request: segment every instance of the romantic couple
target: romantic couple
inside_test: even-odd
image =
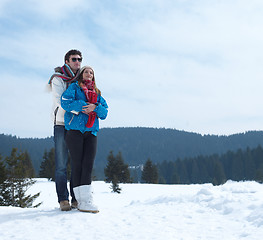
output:
[[[104,120],[107,116],[108,110],[108,106],[105,100],[101,95],[101,91],[97,88],[95,80],[94,71],[90,66],[85,66],[81,68],[82,59],[82,55],[80,51],[74,49],[67,52],[64,59],[65,64],[61,67],[55,68],[55,72],[51,77],[49,81],[49,86],[52,92],[53,98],[54,141],[55,143],[55,176],[56,190],[61,211],[68,211],[76,207],[79,211],[96,213],[99,212],[98,207],[93,202],[91,183],[92,179],[92,171],[97,148],[97,134],[99,130],[99,119]],[[69,192],[67,186],[67,176],[68,150],[71,158],[71,176],[70,185],[71,205],[69,201]]]

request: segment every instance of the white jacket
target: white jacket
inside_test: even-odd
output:
[[[50,86],[48,87],[49,91],[51,90],[52,91],[53,99],[52,114],[52,118],[55,126],[56,125],[65,125],[64,122],[64,117],[65,111],[61,106],[61,96],[67,88],[67,83],[64,81],[59,77],[55,77],[52,79],[51,88],[50,90]],[[73,113],[77,115],[80,113],[75,111],[70,111]]]
[[[64,117],[65,111],[61,106],[61,96],[63,93],[67,88],[67,84],[59,77],[54,77],[52,80],[51,86],[52,90],[53,100],[52,114],[54,125],[64,125]]]

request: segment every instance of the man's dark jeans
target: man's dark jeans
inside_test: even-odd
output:
[[[69,200],[69,194],[67,186],[67,165],[69,160],[68,153],[68,149],[65,140],[66,131],[64,126],[60,125],[55,125],[54,128],[54,132],[55,154],[55,176],[56,190],[58,198],[58,202],[65,200]],[[70,185],[70,192],[72,197],[72,201],[75,201],[75,199],[73,191],[71,184]]]

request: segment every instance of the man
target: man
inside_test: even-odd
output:
[[[55,68],[55,74],[52,75],[49,83],[51,87],[53,96],[53,107],[54,129],[55,156],[55,163],[56,167],[55,172],[55,176],[56,190],[61,211],[68,211],[72,208],[76,208],[77,204],[71,184],[70,185],[70,193],[72,197],[71,206],[69,203],[69,194],[67,186],[67,173],[68,155],[68,151],[65,140],[65,134],[66,132],[64,124],[64,115],[65,111],[61,106],[61,95],[67,88],[76,78],[79,70],[81,66],[82,59],[82,55],[80,51],[74,49],[67,52],[64,59],[65,63],[64,67],[59,67]]]

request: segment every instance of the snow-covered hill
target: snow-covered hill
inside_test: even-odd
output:
[[[12,207],[0,207],[0,240],[29,240],[33,239],[72,240],[81,239],[96,240],[113,240],[130,239],[137,240],[148,239],[169,240],[180,239],[184,240],[193,239],[218,239],[223,240],[242,239],[257,240],[262,239],[263,233],[263,185],[253,182],[235,182],[229,181],[221,186],[214,186],[210,184],[198,185],[162,185],[140,184],[121,184],[122,194],[111,193],[110,185],[103,182],[93,182],[95,203],[99,206],[100,213],[96,214],[83,213],[76,210],[64,213],[59,210],[55,192],[55,184],[44,179],[38,179],[36,184],[29,189],[33,193],[41,192],[40,197],[36,200],[44,202],[38,209],[24,209]]]

